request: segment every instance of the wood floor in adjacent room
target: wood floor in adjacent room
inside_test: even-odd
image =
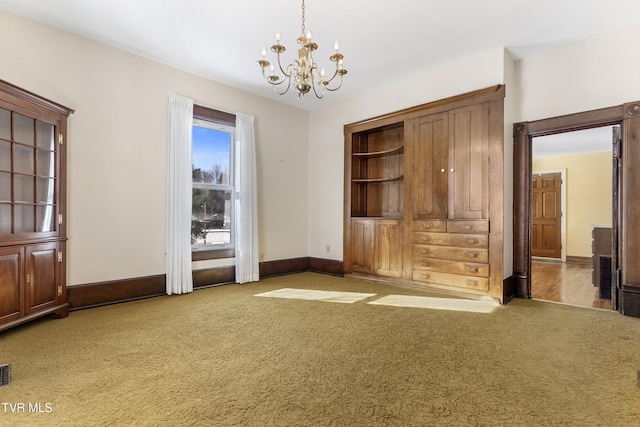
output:
[[[557,302],[577,306],[604,309],[612,309],[610,300],[599,299],[598,290],[592,283],[592,269],[590,264],[577,262],[568,262],[532,260],[532,298],[536,299]]]

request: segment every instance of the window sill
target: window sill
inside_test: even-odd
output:
[[[212,249],[210,250],[204,250],[192,251],[192,261],[198,261],[214,259],[231,258],[235,257],[235,249]]]

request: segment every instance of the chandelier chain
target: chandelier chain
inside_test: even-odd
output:
[[[304,0],[302,0],[302,22],[301,33],[304,37],[305,33],[305,4]]]

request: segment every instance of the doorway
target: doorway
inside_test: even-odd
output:
[[[605,126],[532,138],[531,266],[531,294],[532,298],[591,308],[611,309],[610,288],[604,293],[599,286],[611,286],[610,281],[600,281],[599,259],[594,252],[594,240],[601,237],[600,231],[608,231],[609,242],[600,242],[601,255],[610,257],[612,252],[611,229],[613,221],[612,202],[613,198],[612,159],[612,126]]]

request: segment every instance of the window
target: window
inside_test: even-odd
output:
[[[227,257],[233,256],[234,240],[234,218],[234,172],[235,116],[198,106],[194,106],[194,118],[192,132],[192,210],[191,233],[193,260]]]

